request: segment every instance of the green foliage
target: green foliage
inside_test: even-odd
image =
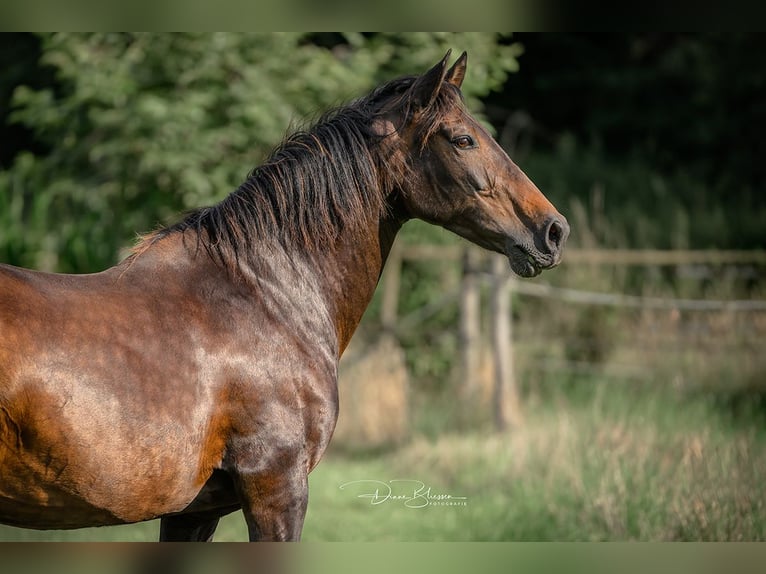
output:
[[[616,161],[610,158],[602,146],[596,143],[582,144],[572,133],[559,134],[552,150],[534,150],[519,160],[525,172],[573,224],[568,246],[602,248],[713,249],[746,249],[764,245],[763,221],[766,217],[766,204],[745,189],[738,188],[728,191],[696,177],[690,168],[680,165],[671,171],[662,169],[645,158],[637,156]],[[587,204],[588,219],[579,218],[577,211]]]
[[[471,61],[464,91],[470,104],[478,107],[478,98],[501,85],[508,72],[516,68],[517,45],[501,44],[499,35],[486,33],[400,33],[313,35],[303,33],[213,34],[66,34],[43,35],[41,65],[55,70],[55,85],[40,90],[21,85],[15,90],[11,119],[28,127],[48,152],[39,154],[20,152],[10,169],[0,173],[0,204],[11,207],[0,212],[0,257],[6,262],[61,271],[92,271],[111,265],[136,232],[144,232],[185,210],[218,201],[234,189],[283,137],[287,130],[398,75],[420,73],[439,60],[447,49],[470,51]]]

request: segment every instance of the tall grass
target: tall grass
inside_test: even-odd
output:
[[[615,389],[611,380],[592,383],[589,397],[570,402],[562,395],[556,405],[540,405],[527,413],[526,425],[508,434],[444,434],[435,439],[420,438],[368,466],[330,457],[313,478],[312,509],[305,536],[327,540],[653,540],[762,540],[766,535],[766,494],[761,483],[766,471],[766,436],[763,428],[734,425],[703,400],[680,401],[670,393],[628,393]],[[468,507],[413,509],[398,508],[393,504],[373,508],[357,499],[348,499],[337,487],[341,480],[415,478],[442,492],[468,496]]]

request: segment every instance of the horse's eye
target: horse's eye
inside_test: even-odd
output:
[[[475,147],[475,143],[472,137],[467,135],[461,135],[451,140],[452,144],[459,149],[467,149]]]

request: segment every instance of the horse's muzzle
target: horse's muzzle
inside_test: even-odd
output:
[[[507,247],[505,252],[509,260],[510,266],[514,273],[522,277],[528,278],[537,276],[544,270],[557,266],[561,261],[563,249],[570,232],[569,224],[563,216],[557,215],[550,218],[543,228],[542,238],[535,242],[542,247],[539,249],[532,244],[510,243]]]

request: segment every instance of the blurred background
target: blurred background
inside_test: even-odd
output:
[[[412,221],[402,230],[374,300],[341,364],[341,417],[331,448],[312,476],[305,540],[763,540],[766,536],[766,225],[766,67],[766,36],[747,34],[260,33],[256,34],[0,34],[0,262],[70,274],[98,271],[120,261],[138,234],[175,221],[184,210],[217,202],[230,193],[290,130],[398,75],[424,72],[450,49],[469,52],[469,70],[463,87],[469,107],[572,225],[563,265],[532,280],[512,279],[506,265],[441,229]],[[343,485],[356,480],[420,480],[432,493],[463,497],[465,505],[411,508],[391,500],[374,505]],[[0,527],[2,540],[153,540],[159,531],[157,521],[140,525],[68,532],[39,532]],[[224,519],[215,539],[244,540],[247,534],[240,514]]]

